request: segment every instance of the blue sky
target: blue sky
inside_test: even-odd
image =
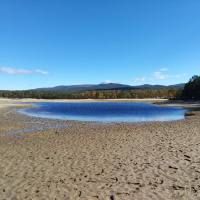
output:
[[[62,85],[93,84],[115,82],[132,85],[153,84],[160,84],[167,85],[187,82],[194,75],[200,75],[200,0],[168,0],[164,1],[156,0],[58,0],[0,0],[0,89],[19,90]]]

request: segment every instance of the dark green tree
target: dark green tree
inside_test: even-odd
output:
[[[196,75],[195,75],[188,81],[190,82],[186,83],[184,88],[182,92],[182,98],[187,99],[200,99],[200,76]]]

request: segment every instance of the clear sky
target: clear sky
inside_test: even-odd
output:
[[[114,82],[131,85],[154,84],[160,84],[167,85],[187,82],[194,75],[200,75],[200,0],[194,0],[78,0],[0,0],[0,90],[6,89],[15,90],[29,89],[41,87],[49,87],[61,85],[94,84]]]

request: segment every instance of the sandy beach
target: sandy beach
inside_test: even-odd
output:
[[[155,200],[200,200],[200,111],[191,111],[184,120],[165,122],[137,123],[113,123],[108,125],[104,125],[99,123],[61,120],[46,119],[31,117],[18,113],[17,110],[30,105],[18,104],[11,104],[11,102],[17,103],[24,102],[33,102],[33,100],[12,100],[0,99],[0,200],[72,200]],[[150,99],[141,101],[151,103],[160,104],[167,106],[183,107],[200,109],[200,102],[192,102],[157,100]],[[58,102],[70,102],[67,100]],[[44,102],[44,100],[34,100],[39,101]]]

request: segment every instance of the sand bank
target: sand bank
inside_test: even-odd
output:
[[[143,99],[34,99],[30,98],[22,99],[12,99],[0,98],[0,103],[13,102],[64,102],[69,103],[67,102],[78,103],[84,102],[82,103],[89,102],[149,102],[147,103],[154,102],[165,102],[169,100],[167,99],[157,99],[153,98]]]
[[[195,109],[199,110],[200,108],[200,100],[192,100],[188,101],[178,100],[170,100],[166,101],[163,101],[155,103],[161,106],[167,106],[178,107],[191,109]]]
[[[21,108],[16,106],[9,107],[10,103],[6,102],[0,109],[0,199],[4,199],[8,200],[13,199],[28,199],[41,200],[45,199],[60,200],[145,200],[159,199],[157,200],[174,199],[189,199],[193,200],[200,199],[200,114],[197,110],[193,116],[189,116],[184,120],[169,122],[160,122],[136,124],[132,123],[119,123],[107,125],[103,125],[98,123],[73,121],[66,121],[35,118],[26,116],[15,111]],[[20,130],[31,131],[13,134],[6,133]]]

